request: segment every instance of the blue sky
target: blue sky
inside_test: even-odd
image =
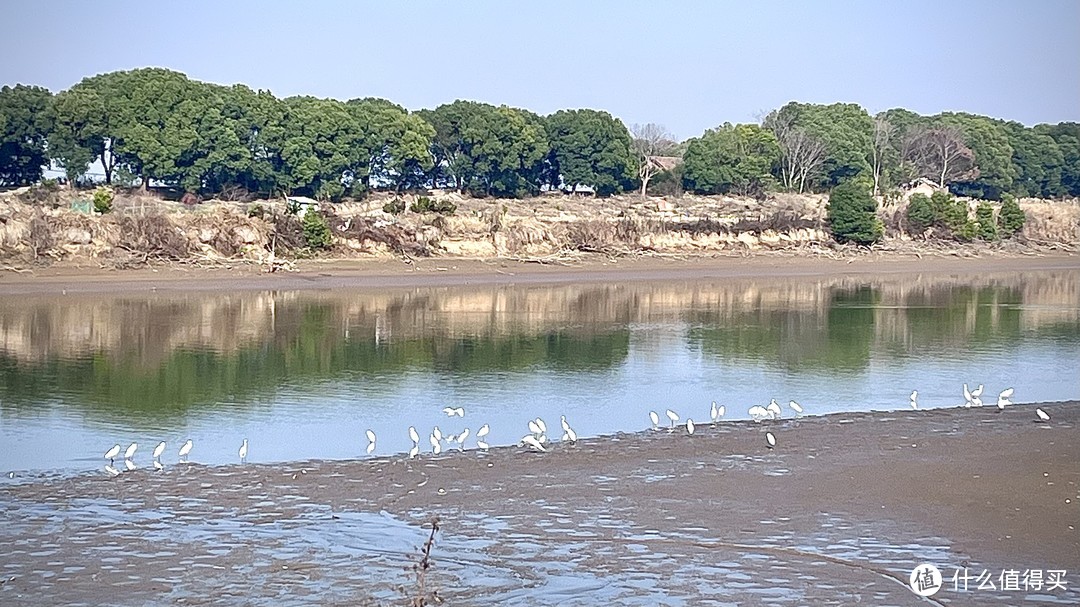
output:
[[[0,44],[0,84],[28,83],[62,91],[91,74],[145,66],[169,67],[197,79],[226,84],[240,82],[284,96],[303,94],[344,99],[378,95],[415,110],[463,98],[524,107],[544,115],[562,108],[589,107],[607,110],[628,123],[657,122],[684,139],[724,122],[747,122],[791,100],[820,103],[856,102],[873,112],[900,106],[925,114],[951,110],[973,112],[1032,124],[1080,119],[1080,1],[938,1],[544,2],[315,1],[307,2],[130,2],[54,0],[50,2],[5,2],[0,10],[5,25]]]

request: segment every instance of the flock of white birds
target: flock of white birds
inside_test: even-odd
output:
[[[527,421],[529,433],[524,435],[516,444],[538,452],[546,452],[551,441],[547,435],[547,425],[542,418],[538,417]],[[438,455],[442,452],[444,443],[448,450],[456,446],[459,451],[464,451],[471,432],[468,428],[457,434],[445,434],[435,425],[428,438],[432,454]],[[755,422],[779,419],[783,416],[783,409],[775,398],[766,406],[756,405],[749,408],[748,415]],[[693,435],[696,429],[695,421],[688,417],[682,424],[679,414],[668,408],[664,413],[669,421],[668,432],[674,432],[677,427],[683,427],[688,435]],[[963,386],[964,407],[983,407],[982,395],[985,387],[981,384],[972,391],[965,382]],[[121,452],[121,444],[116,444],[103,455],[109,462],[105,467],[106,471],[113,476],[120,474],[120,470],[114,465]],[[560,420],[563,431],[561,441],[573,444],[578,440],[578,435],[563,415]],[[409,458],[416,458],[420,452],[420,435],[414,426],[409,426],[408,435],[413,444],[408,453]],[[139,444],[133,442],[123,451],[125,470],[133,470],[137,468],[133,460]],[[476,448],[487,450],[490,446],[486,441],[491,427],[485,423],[475,433]],[[727,408],[712,401],[708,418],[714,426],[722,421]],[[1012,403],[1014,389],[1010,387],[999,392],[996,406],[1001,410]],[[153,449],[153,465],[156,470],[164,469],[160,459],[166,448],[166,442],[162,441]],[[369,428],[365,433],[368,441],[366,451],[369,455],[376,450],[377,434]],[[186,462],[193,447],[193,441],[189,439],[180,447],[178,454],[181,462]],[[449,417],[465,417],[465,410],[461,407],[446,407],[441,411]],[[652,430],[660,430],[661,419],[657,411],[648,411]],[[240,462],[245,463],[248,452],[248,439],[244,438],[238,452]],[[798,402],[792,400],[787,404],[797,418],[806,411]],[[768,430],[765,434],[766,447],[771,450],[777,446],[776,436]],[[1045,422],[1050,420],[1050,415],[1040,408],[1036,408],[1035,413],[1039,420]],[[910,407],[918,410],[918,390],[910,393]]]

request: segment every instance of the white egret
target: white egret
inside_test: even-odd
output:
[[[137,467],[135,463],[130,459],[125,459],[125,466],[126,470],[131,471],[132,471],[138,468]]]
[[[488,450],[490,445],[486,442],[482,440],[477,440],[477,447],[483,450]]]
[[[409,452],[409,458],[414,458],[418,455],[419,451],[419,445],[414,443],[412,447]]]
[[[659,429],[659,418],[658,414],[654,411],[649,411],[649,415],[652,425],[652,429],[655,430]]]
[[[560,420],[564,433],[562,439],[564,441],[568,441],[572,443],[575,443],[577,439],[577,434],[572,428],[567,421],[565,415],[563,415]]]
[[[677,413],[670,409],[666,409],[666,415],[670,421],[670,428],[673,430],[675,426],[675,423],[679,421],[680,419]]]
[[[1003,409],[1007,406],[1012,404],[1010,399],[1014,392],[1014,389],[1010,387],[1006,389],[999,393],[997,404],[999,409]]]
[[[432,454],[438,455],[441,451],[441,438],[434,433],[429,437],[429,442],[432,447]]]
[[[748,411],[748,413],[753,421],[758,422],[766,418],[770,417],[770,413],[764,406],[756,405],[751,407]]]
[[[435,426],[433,429],[432,435],[437,441],[441,441],[443,437],[442,433],[438,426]]]
[[[534,420],[541,430],[541,434],[546,434],[547,430],[547,426],[543,419],[538,417]]]
[[[181,447],[178,453],[179,457],[183,460],[185,460],[192,449],[193,445],[193,441],[189,438]]]
[[[789,401],[789,407],[796,412],[797,416],[804,413],[804,409],[800,404],[793,400]]]
[[[115,458],[120,454],[121,447],[118,443],[111,448],[104,454],[104,458],[109,460],[111,465],[113,463]]]
[[[1051,419],[1050,415],[1040,408],[1036,408],[1036,413],[1038,417],[1041,421],[1048,421]]]
[[[366,432],[366,436],[369,442],[369,443],[366,449],[366,454],[371,454],[376,447],[376,443],[377,439],[376,435],[374,431],[369,428]]]
[[[693,421],[691,418],[687,418],[686,424],[686,428],[689,435],[693,435],[695,430],[695,426]]]
[[[464,416],[464,407],[444,407],[443,412],[449,417],[457,416],[460,417]]]
[[[414,426],[410,426],[408,430],[409,436],[412,441],[414,445],[418,445],[420,440],[419,436]]]
[[[479,428],[476,434],[477,439],[482,439],[486,437],[490,432],[490,428],[488,424],[485,424]]]
[[[109,475],[114,477],[119,475],[121,472],[110,463],[105,466],[105,470]]]
[[[726,405],[720,405],[719,409],[718,410],[718,419],[722,419],[724,416],[726,412]]]
[[[459,445],[459,450],[464,450],[465,446],[465,442],[470,434],[470,429],[466,428],[458,436],[457,441]]]
[[[538,437],[544,433],[538,423],[534,420],[528,420],[528,427],[533,436]]]
[[[984,390],[984,384],[980,384],[976,389],[971,391],[971,396],[974,398],[980,398]]]
[[[132,459],[139,445],[135,442],[132,442],[125,451],[125,459],[128,460]]]
[[[155,470],[156,471],[160,471],[164,469],[163,465],[159,460],[155,459],[153,461],[153,466]]]
[[[782,417],[782,411],[780,406],[775,399],[772,399],[770,403],[766,408],[766,410],[769,414],[771,418],[776,419]]]
[[[719,418],[719,409],[716,401],[712,401],[710,409],[710,418],[711,422],[715,425]]]
[[[982,407],[983,403],[980,397],[976,396],[973,395],[971,406],[978,407]]]
[[[965,400],[965,405],[963,406],[969,407],[971,406],[973,397],[965,382],[963,385],[963,392]]]
[[[155,448],[153,452],[153,460],[157,461],[165,450],[166,446],[166,441],[161,441]]]
[[[547,450],[539,440],[533,435],[524,435],[519,442],[519,445],[526,446],[535,451],[546,452]]]
[[[241,446],[239,449],[238,454],[242,463],[244,463],[246,459],[248,452],[248,439],[244,438]]]
[[[910,404],[912,409],[918,409],[917,399],[918,397],[918,390],[912,390],[910,397]]]
[[[768,449],[772,449],[776,446],[777,442],[775,435],[771,432],[766,432],[766,440]]]

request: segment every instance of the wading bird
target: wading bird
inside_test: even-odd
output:
[[[458,435],[457,440],[459,447],[459,451],[463,451],[465,447],[465,442],[470,434],[470,428],[466,428]]]
[[[418,445],[420,439],[418,434],[414,426],[410,426],[408,430],[409,436],[412,441],[414,445]]]
[[[780,406],[775,399],[772,399],[770,403],[766,408],[766,410],[769,414],[772,419],[777,419],[782,417],[782,411]]]
[[[1007,406],[1012,404],[1010,399],[1014,392],[1014,389],[1010,387],[1006,389],[999,393],[997,404],[999,410],[1003,410]]]
[[[488,424],[485,424],[479,428],[476,434],[477,439],[484,439],[490,433],[490,428]]]
[[[712,401],[710,409],[710,420],[714,425],[718,422],[719,418],[719,408],[716,402]]]
[[[121,472],[110,463],[105,466],[105,470],[109,475],[114,477],[119,475]]]
[[[540,417],[536,417],[534,421],[536,422],[541,431],[541,435],[546,435],[547,429],[546,423]]]
[[[748,411],[748,413],[753,421],[759,422],[766,418],[770,417],[770,413],[764,406],[756,405],[751,407]]]
[[[433,432],[429,438],[429,442],[432,447],[432,453],[436,455],[441,454],[441,438]]]
[[[691,418],[687,418],[686,427],[688,435],[693,435],[695,431],[695,426],[693,421]]]
[[[409,458],[414,458],[418,455],[419,451],[419,447],[418,444],[414,444],[410,450],[409,453]]]
[[[535,451],[544,452],[547,450],[539,440],[534,436],[530,434],[522,437],[519,442],[519,446],[526,446]]]
[[[366,451],[369,455],[373,452],[376,447],[376,442],[377,438],[375,432],[369,428],[366,432],[366,436],[369,442]]]
[[[248,439],[244,438],[241,446],[239,449],[238,453],[241,463],[245,463],[248,452]]]
[[[659,424],[658,426],[660,420],[658,414],[654,411],[650,411],[649,414],[653,430],[659,430]]]
[[[1036,408],[1036,413],[1040,421],[1046,422],[1051,419],[1050,415],[1040,408]]]
[[[577,434],[572,428],[567,421],[564,414],[560,419],[562,427],[564,431],[562,438],[563,441],[568,441],[572,443],[575,443],[577,439]]]
[[[164,453],[166,446],[166,441],[161,441],[155,448],[153,452],[153,460],[158,463],[160,456]]]
[[[119,455],[121,447],[118,443],[111,448],[104,454],[104,458],[109,460],[111,465],[112,463],[113,465],[115,457]]]
[[[768,449],[772,449],[776,446],[777,442],[775,435],[771,432],[766,432],[766,440]]]
[[[918,390],[913,390],[910,395],[910,405],[912,409],[918,409],[917,399],[918,395]]]
[[[670,429],[674,430],[675,425],[680,419],[677,413],[670,409],[666,409],[666,415],[670,421]]]
[[[984,390],[984,384],[980,384],[976,389],[971,391],[971,395],[973,399],[980,398]]]
[[[444,407],[443,412],[449,417],[457,416],[460,417],[464,417],[464,411],[463,407]]]
[[[973,401],[973,397],[966,383],[963,383],[963,393],[965,400],[965,404],[964,406],[968,407],[972,406]]]
[[[125,460],[131,460],[137,449],[139,445],[135,442],[132,442],[125,451]]]
[[[804,409],[800,404],[793,400],[789,401],[789,407],[795,412],[797,416],[804,413]]]
[[[186,461],[187,457],[191,451],[193,446],[193,441],[189,438],[181,447],[178,453],[181,460]]]

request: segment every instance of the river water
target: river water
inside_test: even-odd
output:
[[[249,462],[368,457],[368,428],[378,436],[372,456],[409,450],[408,425],[419,429],[422,450],[430,450],[427,436],[437,424],[445,435],[471,430],[465,447],[474,448],[477,428],[489,423],[491,445],[514,443],[528,431],[527,420],[541,416],[557,440],[563,414],[582,437],[648,428],[650,410],[674,409],[683,420],[708,421],[711,401],[726,405],[726,419],[746,419],[749,406],[778,402],[799,401],[808,415],[857,410],[909,408],[909,392],[918,390],[920,408],[962,405],[962,384],[986,386],[982,399],[993,407],[1001,390],[1013,386],[1015,403],[1080,399],[1080,273],[1073,270],[957,276],[905,274],[874,277],[676,281],[637,283],[218,293],[0,296],[0,469],[20,474],[53,471],[65,474],[102,468],[102,454],[114,444],[139,443],[133,464],[147,467],[153,445],[166,440],[165,465],[177,461],[177,447],[193,439],[191,461],[210,464],[236,463],[242,438],[249,439]],[[443,407],[463,407],[464,417],[446,417]]]

